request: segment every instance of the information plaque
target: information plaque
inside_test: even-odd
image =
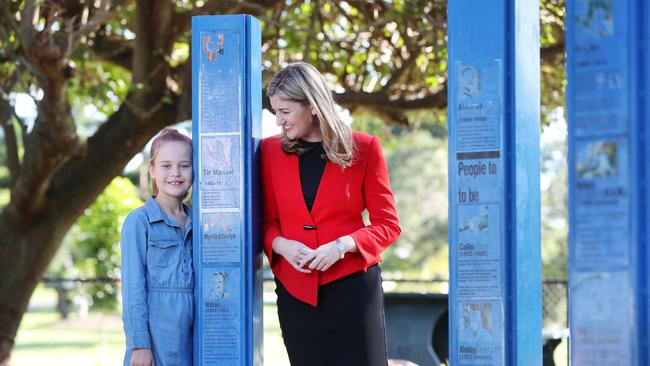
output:
[[[541,266],[539,227],[539,76],[538,4],[533,1],[513,1],[483,2],[461,0],[448,3],[449,27],[449,185],[450,321],[450,361],[452,365],[467,366],[541,365]]]
[[[226,366],[262,364],[261,277],[261,252],[259,194],[257,151],[261,134],[261,35],[259,22],[250,16],[242,15],[199,16],[192,19],[193,144],[194,142],[193,247],[195,285],[194,365]]]
[[[649,21],[647,1],[621,0],[575,0],[567,3],[567,84],[569,165],[569,283],[570,289],[569,314],[572,365],[648,365],[647,314],[647,252],[646,225],[643,219],[648,213],[646,194],[643,188],[647,169],[643,151],[648,112],[642,99],[648,83],[640,77],[647,72],[647,49],[641,45]]]

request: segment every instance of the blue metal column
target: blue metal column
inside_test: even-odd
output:
[[[648,6],[645,0],[588,1],[590,0],[567,1],[567,95],[569,138],[569,259],[571,358],[573,365],[648,365],[647,285],[648,281],[647,216],[647,146],[645,139],[648,110],[647,48]],[[645,46],[641,40],[646,37]]]
[[[449,189],[450,317],[450,360],[452,365],[542,365],[541,322],[541,263],[540,242],[539,139],[540,126],[539,3],[531,0],[499,1],[457,0],[448,2],[449,66],[448,122],[449,128]]]
[[[261,236],[257,152],[261,131],[261,35],[259,21],[243,14],[224,16],[199,16],[192,19],[192,68],[194,167],[193,214],[193,249],[195,280],[194,365],[262,365],[262,301]]]

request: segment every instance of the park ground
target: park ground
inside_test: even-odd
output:
[[[54,366],[106,366],[121,365],[124,352],[124,337],[120,315],[116,313],[90,313],[83,317],[73,312],[68,319],[62,320],[54,308],[57,294],[52,290],[39,287],[32,298],[30,309],[24,316],[18,335],[10,366],[21,366],[47,365]],[[275,305],[267,302],[264,306],[264,353],[265,365],[278,366],[290,366],[282,343]],[[567,346],[564,341],[555,352],[556,366],[567,366]]]

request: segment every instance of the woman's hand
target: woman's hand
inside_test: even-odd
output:
[[[330,242],[319,247],[310,254],[303,260],[305,261],[299,264],[304,265],[309,264],[309,268],[321,271],[325,271],[328,269],[341,258],[340,252],[335,242]]]
[[[142,348],[138,349],[134,349],[132,353],[130,366],[154,366],[154,360],[153,355],[151,349],[147,348]]]
[[[304,259],[310,256],[313,250],[302,243],[294,240],[290,240],[282,237],[276,237],[273,241],[272,245],[273,251],[282,256],[298,271],[302,273],[311,273],[311,271],[302,267],[310,261]]]
[[[325,271],[338,261],[341,259],[341,253],[337,244],[337,239],[321,246],[305,257],[299,264],[301,267],[309,263],[309,269],[315,269],[321,271]],[[344,254],[348,252],[358,252],[358,248],[352,236],[347,235],[338,239],[343,246]]]

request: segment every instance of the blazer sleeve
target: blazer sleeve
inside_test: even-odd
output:
[[[362,189],[371,224],[356,231],[351,234],[366,264],[371,263],[390,245],[397,239],[401,232],[397,215],[394,198],[391,190],[387,166],[383,156],[381,144],[378,138],[373,137],[368,148],[368,156]]]
[[[269,149],[268,140],[262,140],[260,149],[262,177],[263,207],[263,249],[275,274],[279,264],[279,258],[275,258],[272,247],[272,243],[275,238],[282,235],[279,223],[279,216],[272,179],[271,168],[273,166]]]

